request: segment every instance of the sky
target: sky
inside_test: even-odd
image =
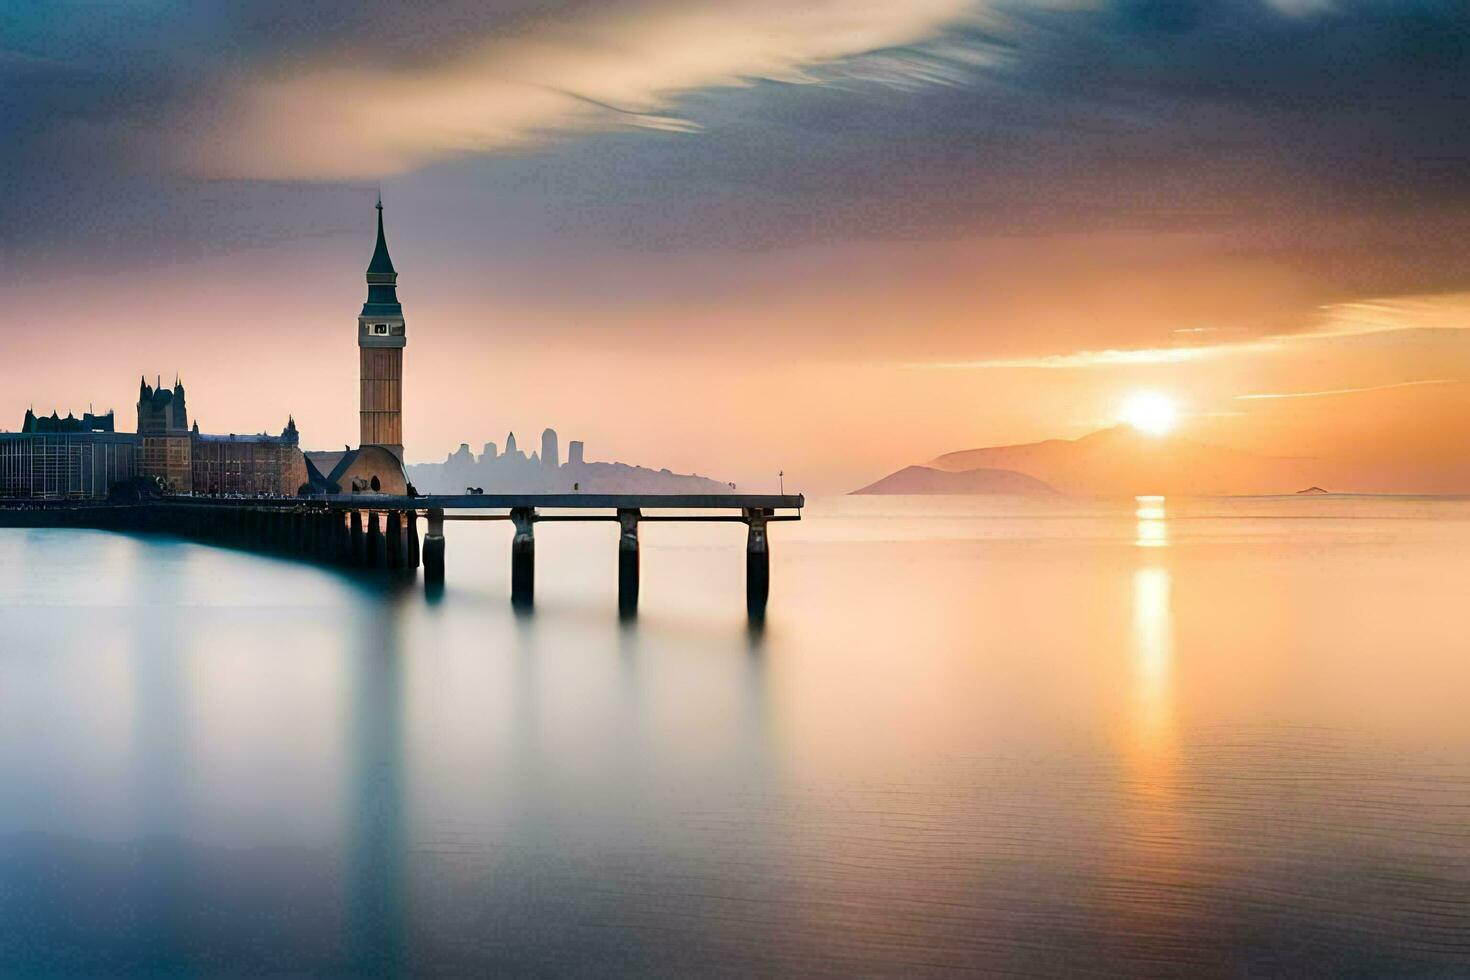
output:
[[[380,190],[407,323],[405,437],[409,462],[440,460],[462,442],[535,442],[543,426],[586,441],[588,459],[614,459],[734,480],[744,488],[841,492],[946,451],[1083,434],[1111,424],[1132,392],[1156,390],[1178,401],[1185,436],[1264,453],[1360,459],[1379,469],[1385,488],[1470,489],[1470,7],[1459,0],[816,0],[378,3],[54,2],[0,7],[0,295],[0,428],[18,428],[23,411],[114,409],[131,429],[139,375],[181,376],[204,431],[278,431],[293,414],[309,449],[356,443],[356,323]]]

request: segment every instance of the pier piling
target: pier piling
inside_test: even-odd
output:
[[[378,513],[374,511],[367,511],[366,516],[367,525],[366,544],[366,563],[367,567],[381,568],[385,566],[384,543]]]
[[[534,603],[535,553],[534,530],[535,508],[512,508],[510,514],[515,530],[512,545],[511,596],[513,606],[529,609]]]
[[[764,620],[769,592],[769,550],[767,524],[768,511],[759,507],[745,510],[745,519],[748,526],[746,589],[747,611],[749,618],[756,620]]]
[[[444,514],[441,508],[429,508],[426,515],[426,534],[423,542],[422,555],[426,588],[443,586],[445,575],[445,561]]]
[[[400,512],[396,510],[388,510],[386,514],[385,547],[386,555],[386,566],[391,570],[401,570],[404,564],[404,534]]]
[[[637,509],[618,509],[617,514],[620,530],[618,557],[618,604],[620,617],[629,618],[636,616],[638,604],[640,580],[640,566],[638,527],[641,511]]]
[[[367,564],[366,553],[366,539],[362,511],[354,509],[349,514],[349,528],[350,544],[349,559],[352,565],[362,566]]]
[[[419,566],[420,562],[420,544],[418,528],[418,514],[416,510],[409,510],[404,512],[405,526],[405,547],[406,567],[415,571]]]

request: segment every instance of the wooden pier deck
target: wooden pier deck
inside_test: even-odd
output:
[[[800,494],[620,494],[582,493],[486,494],[399,496],[360,494],[283,498],[168,497],[136,503],[107,503],[99,501],[0,501],[0,526],[86,527],[170,533],[207,542],[285,554],[309,560],[411,573],[422,565],[426,590],[441,590],[445,579],[445,523],[468,520],[506,520],[515,525],[511,549],[511,602],[528,609],[535,599],[535,524],[548,522],[603,521],[619,523],[619,612],[625,616],[636,615],[639,593],[639,524],[654,522],[740,522],[747,525],[746,564],[746,606],[751,619],[764,619],[769,595],[769,523],[799,520],[806,499]],[[418,525],[421,518],[427,526],[421,539]]]

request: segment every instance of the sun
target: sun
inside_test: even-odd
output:
[[[1174,429],[1177,419],[1177,408],[1173,399],[1157,392],[1141,391],[1131,395],[1125,402],[1120,413],[1120,420],[1140,432],[1153,436],[1164,436]]]

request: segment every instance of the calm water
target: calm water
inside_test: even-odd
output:
[[[1470,501],[1327,499],[1081,503],[851,498],[810,507],[804,523],[775,526],[769,625],[755,635],[743,623],[743,527],[645,526],[643,616],[627,628],[615,616],[615,525],[544,525],[538,533],[538,610],[520,619],[508,607],[509,527],[452,524],[443,600],[322,569],[168,540],[85,532],[0,531],[0,973],[490,971],[581,974],[1027,972],[1468,971],[1470,952]]]

